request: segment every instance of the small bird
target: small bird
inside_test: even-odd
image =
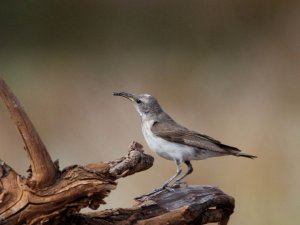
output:
[[[145,139],[149,147],[160,156],[168,160],[172,160],[176,162],[177,168],[176,174],[170,178],[159,188],[150,193],[151,194],[164,189],[171,189],[179,185],[185,177],[192,173],[194,171],[190,160],[201,160],[212,157],[231,155],[241,157],[252,158],[250,159],[256,158],[256,156],[243,153],[237,148],[224,144],[217,140],[206,135],[198,133],[182,126],[177,123],[165,112],[163,110],[157,100],[152,96],[148,94],[141,94],[137,95],[124,92],[113,92],[113,96],[122,96],[132,101],[136,110],[139,114],[141,118],[142,132]],[[182,170],[182,163],[186,164],[188,168],[187,172],[180,177]],[[174,181],[173,186],[168,186],[172,181]]]

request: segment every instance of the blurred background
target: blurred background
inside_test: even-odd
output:
[[[134,93],[149,93],[158,98],[162,106],[175,120],[192,129],[211,136],[225,143],[241,148],[244,152],[259,156],[256,160],[231,157],[215,158],[194,162],[194,173],[186,179],[189,184],[208,184],[220,187],[224,192],[235,197],[236,209],[231,218],[230,225],[300,224],[300,182],[299,177],[300,135],[300,7],[297,1],[288,0],[200,1],[85,1],[81,0],[65,1],[30,1],[7,1],[0,4],[0,73],[19,98],[40,134],[54,160],[59,158],[61,168],[74,164],[85,164],[97,161],[113,160],[126,154],[129,144],[134,140],[143,144],[146,152],[155,156],[155,162],[151,169],[119,181],[118,188],[106,199],[107,205],[101,208],[128,207],[133,203],[133,197],[146,193],[159,186],[175,172],[175,163],[159,158],[150,151],[143,138],[140,128],[140,120],[131,103],[122,98],[112,97],[112,91],[126,91]],[[24,151],[21,139],[2,103],[0,109],[0,158],[24,175],[29,164]]]

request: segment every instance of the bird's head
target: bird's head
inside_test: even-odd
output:
[[[121,96],[126,98],[133,102],[134,105],[137,111],[143,119],[155,116],[162,112],[162,110],[157,100],[152,96],[148,94],[141,94],[135,95],[137,94],[132,94],[124,92],[113,92],[113,96]]]

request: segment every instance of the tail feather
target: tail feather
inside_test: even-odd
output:
[[[221,144],[221,147],[232,154],[232,155],[240,157],[252,158],[251,159],[257,158],[257,156],[252,155],[244,153],[241,152],[241,150],[235,147],[229,146],[230,145]]]
[[[253,155],[242,153],[238,152],[240,153],[235,154],[235,156],[242,157],[244,157],[252,159],[256,158],[258,157]]]

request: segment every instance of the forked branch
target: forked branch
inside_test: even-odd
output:
[[[42,188],[47,186],[51,184],[55,181],[56,172],[56,167],[47,151],[47,150],[34,126],[16,97],[4,81],[4,80],[0,78],[0,96],[2,100],[5,104],[10,114],[11,118],[17,127],[20,133],[25,144],[25,149],[29,157],[31,165],[32,175],[30,180],[32,185]]]

